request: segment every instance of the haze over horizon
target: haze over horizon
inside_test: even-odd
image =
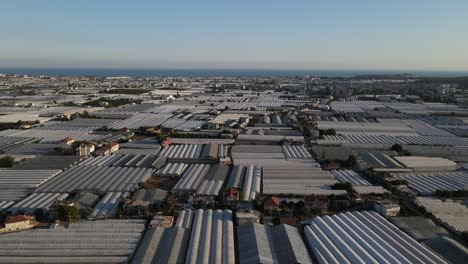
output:
[[[285,70],[291,69],[338,70],[383,70],[468,71],[468,30],[468,2],[460,0],[442,1],[429,0],[424,2],[399,0],[387,2],[365,0],[351,1],[237,1],[233,2],[215,1],[89,1],[33,1],[20,0],[4,2],[0,11],[0,24],[5,25],[0,36],[0,68],[36,67],[41,68],[87,68],[170,69],[260,69]]]

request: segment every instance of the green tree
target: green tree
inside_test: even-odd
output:
[[[331,211],[336,211],[337,207],[336,209],[336,195],[333,194],[328,197],[329,203],[329,208],[327,208]]]
[[[357,156],[353,155],[350,155],[348,159],[348,163],[350,167],[351,167],[357,164]]]
[[[58,203],[56,207],[56,219],[57,219],[61,221],[66,221],[71,222],[76,219],[80,217],[80,213],[77,207],[73,205],[64,203]]]
[[[391,148],[392,150],[398,153],[401,153],[403,151],[403,147],[399,144],[394,144]]]
[[[47,212],[46,212],[42,209],[41,208],[37,208],[34,212],[34,214],[36,218],[37,221],[42,222],[48,221],[49,216],[48,216]]]
[[[327,129],[324,134],[325,135],[334,135],[332,136],[336,135],[336,130],[332,128],[328,129]]]
[[[14,165],[14,158],[10,156],[6,156],[0,159],[0,167],[4,168],[11,167]]]

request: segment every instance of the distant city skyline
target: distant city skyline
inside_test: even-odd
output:
[[[459,0],[441,1],[432,0],[420,1],[374,1],[368,0],[346,1],[224,1],[90,1],[35,1],[17,0],[3,2],[0,11],[0,22],[3,26],[0,36],[0,68],[106,68],[147,69],[260,69],[283,70],[385,70],[468,71],[468,1]]]

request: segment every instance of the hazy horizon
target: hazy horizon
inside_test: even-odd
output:
[[[415,70],[411,71],[391,70],[361,70],[345,69],[341,70],[325,69],[327,70],[309,69],[283,70],[277,69],[182,69],[137,69],[109,68],[66,68],[62,67],[58,68],[4,68],[0,67],[0,73],[6,74],[35,75],[58,76],[85,76],[108,77],[124,76],[131,77],[161,77],[165,76],[180,77],[233,77],[237,76],[242,77],[285,77],[304,76],[335,77],[351,77],[361,75],[387,75],[410,74],[421,77],[468,77],[468,71],[419,71]]]
[[[209,1],[140,1],[136,2],[103,0],[99,1],[46,1],[18,0],[3,3],[0,12],[0,24],[5,25],[0,36],[2,44],[0,51],[0,68],[80,68],[119,69],[185,69],[320,70],[437,71],[468,71],[468,35],[463,33],[468,31],[468,2],[460,0],[440,1],[428,0],[423,3],[400,0],[385,2],[367,0],[347,1],[242,1],[231,2]]]

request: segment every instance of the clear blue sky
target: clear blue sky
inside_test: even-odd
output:
[[[198,68],[291,69],[367,69],[468,70],[468,0],[290,0],[239,0],[235,1],[221,0],[210,1],[200,0],[181,1],[173,0],[158,1],[76,0],[12,0],[2,2],[0,6],[0,67],[104,67],[127,68]]]

